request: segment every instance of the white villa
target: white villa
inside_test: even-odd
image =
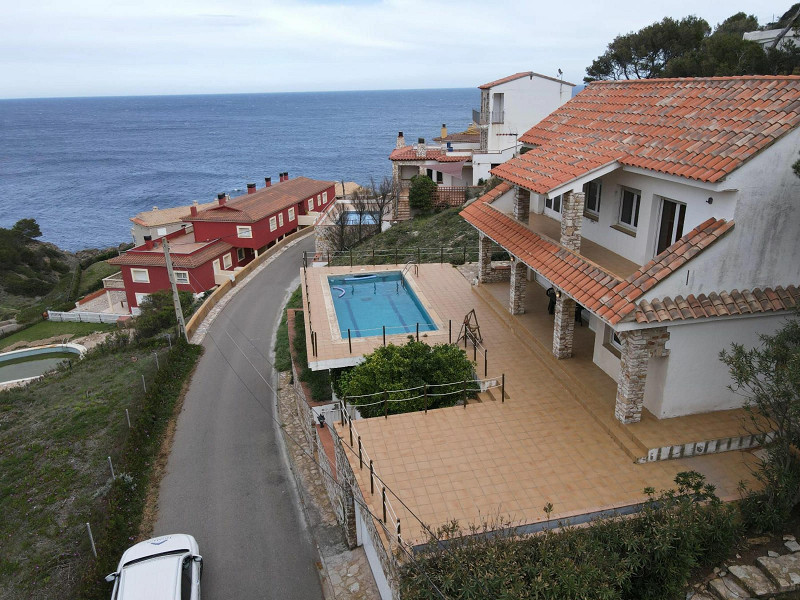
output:
[[[406,145],[403,132],[399,132],[395,149],[390,155],[393,167],[393,178],[401,191],[395,214],[395,219],[406,219],[410,216],[407,199],[407,191],[412,177],[419,174],[427,175],[439,184],[442,193],[455,192],[463,202],[464,187],[477,185],[479,180],[489,178],[491,169],[515,156],[519,148],[519,137],[533,125],[570,99],[575,84],[529,71],[519,73],[478,86],[481,91],[480,111],[473,110],[472,123],[466,131],[448,134],[446,123],[442,125],[441,135],[433,139],[436,144],[428,145],[422,137],[413,145]]]
[[[595,335],[593,362],[618,382],[615,415],[623,423],[640,421],[643,409],[662,418],[740,407],[743,399],[726,388],[730,378],[718,355],[734,341],[750,347],[759,343],[758,334],[775,332],[800,302],[800,181],[791,168],[800,155],[800,76],[756,76],[595,82],[522,135],[523,153],[491,170],[503,183],[465,208],[462,214],[480,233],[480,282],[495,282],[510,278],[508,306],[513,315],[524,310],[525,293],[543,294],[551,286],[555,304],[553,354],[561,360],[571,357],[576,306],[581,308]],[[500,246],[512,256],[511,272],[491,267],[492,246]]]

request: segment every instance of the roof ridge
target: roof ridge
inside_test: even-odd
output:
[[[597,84],[629,84],[652,83],[699,81],[720,81],[743,80],[800,80],[800,75],[737,75],[733,76],[688,77],[662,78],[623,79],[619,80],[597,80],[589,82],[586,86]]]

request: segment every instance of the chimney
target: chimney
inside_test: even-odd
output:
[[[286,172],[284,172],[284,181],[288,181],[289,179],[289,175],[288,171]]]
[[[443,139],[447,137],[447,128],[446,124],[442,124],[441,131],[441,138]]]
[[[198,214],[198,207],[196,202],[191,206],[190,207],[190,215],[193,216],[197,216]]]
[[[282,171],[280,174],[279,172],[279,183],[284,181],[284,175]]]
[[[143,236],[145,248],[149,250],[154,248],[153,247],[153,243],[152,238],[150,235],[147,235]]]
[[[225,193],[218,193],[217,197],[218,201],[218,204],[221,206],[225,205],[227,201],[227,198]]]
[[[416,152],[417,157],[425,158],[426,154],[426,146],[424,138],[418,138],[418,142]]]
[[[399,131],[397,137],[396,144],[396,148],[402,148],[406,146],[404,136],[402,131]]]
[[[270,187],[271,185],[271,177],[265,177],[265,187]]]
[[[247,194],[252,194],[256,192],[256,184],[254,183],[247,183]]]

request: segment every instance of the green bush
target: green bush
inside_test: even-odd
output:
[[[154,336],[171,327],[177,327],[172,295],[172,291],[162,290],[149,295],[141,305],[141,314],[135,318],[134,323],[135,334],[138,340],[143,340]],[[194,302],[192,293],[182,291],[178,293],[185,320],[191,313]]]
[[[338,383],[342,396],[347,396],[349,403],[359,406],[361,414],[366,417],[382,415],[386,412],[395,414],[453,405],[464,398],[465,388],[468,396],[473,396],[476,388],[473,378],[474,366],[462,349],[450,344],[429,345],[424,342],[410,341],[399,347],[393,344],[378,348],[364,357],[364,362],[342,374]],[[450,385],[430,388],[428,396],[424,397],[422,388],[412,392],[402,391],[427,385],[432,386]],[[363,398],[352,397],[387,391],[386,396],[375,396]],[[385,398],[387,405],[363,406],[381,401]],[[416,396],[423,396],[414,400],[400,401]]]
[[[729,553],[740,531],[734,508],[721,502],[700,473],[688,472],[677,475],[678,490],[650,496],[638,517],[600,519],[585,527],[564,527],[525,537],[515,532],[509,523],[488,524],[465,532],[454,522],[440,529],[416,558],[402,567],[400,584],[403,600],[419,600],[440,597],[431,589],[431,579],[447,598],[458,599],[474,598],[563,600],[570,599],[671,600],[682,596],[694,568],[714,564]]]
[[[275,349],[275,369],[278,371],[289,371],[291,368],[291,358],[289,346],[287,311],[290,308],[300,308],[302,305],[302,300],[301,287],[299,286],[292,294],[283,311],[282,318],[276,333]]]
[[[432,179],[424,175],[415,175],[411,180],[408,197],[410,207],[425,212],[430,212],[433,206],[433,198],[437,185]]]
[[[308,367],[307,356],[307,349],[304,325],[304,315],[302,311],[295,314],[295,326],[294,337],[295,357],[297,361],[297,369],[300,380],[309,386],[313,400],[317,402],[330,402],[331,398],[331,381],[327,370],[319,371],[313,371]]]

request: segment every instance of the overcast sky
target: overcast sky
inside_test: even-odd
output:
[[[29,97],[299,91],[469,87],[525,69],[554,76],[561,67],[566,80],[581,84],[585,69],[617,34],[635,30],[666,16],[681,17],[694,13],[713,25],[739,10],[755,14],[762,24],[783,13],[792,3],[770,5],[760,2],[684,0],[665,2],[573,0],[569,2],[482,0],[311,0],[302,2],[261,0],[0,0],[0,98]]]

